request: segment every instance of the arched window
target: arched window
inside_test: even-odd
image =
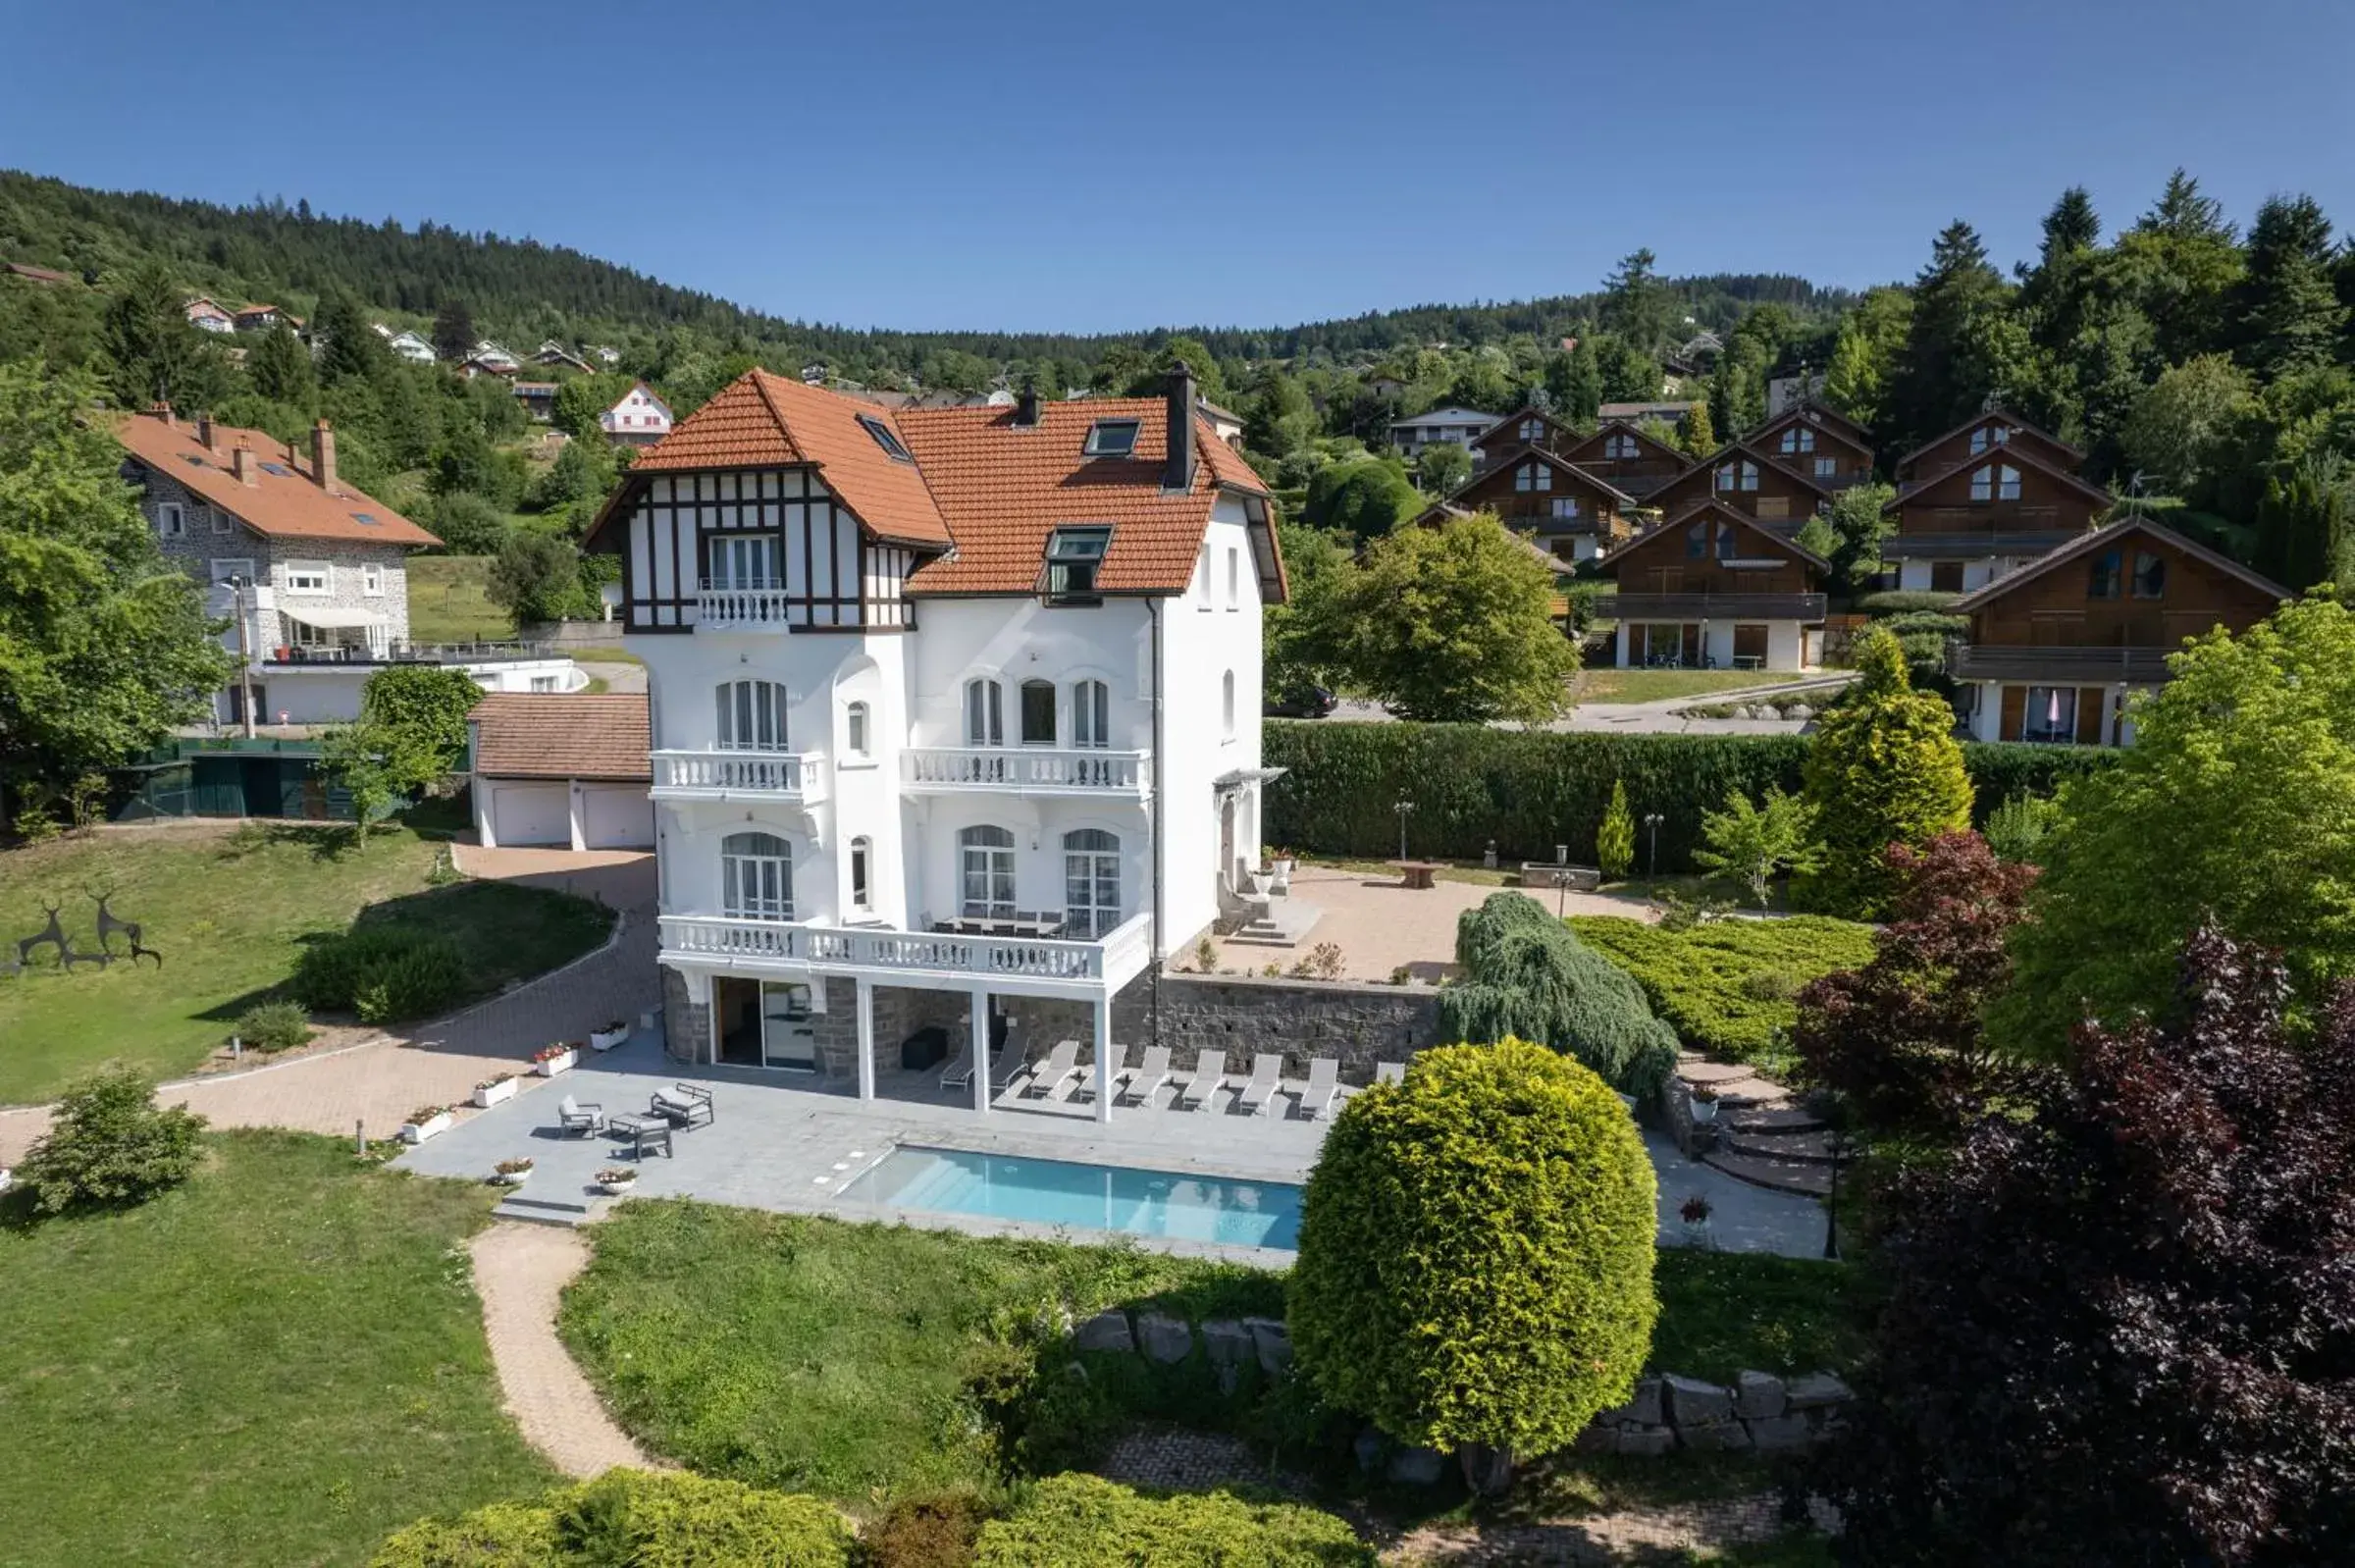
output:
[[[1001,827],[987,825],[963,828],[959,833],[962,867],[961,915],[971,919],[1011,919],[1015,917],[1015,842],[1013,832]]]
[[[869,724],[869,707],[865,702],[851,702],[846,708],[846,751],[851,757],[863,758],[870,754]]]
[[[783,839],[769,833],[754,831],[729,835],[721,843],[721,861],[724,914],[737,917],[787,920],[794,918],[790,848]]]
[[[993,679],[977,678],[968,682],[966,689],[966,719],[967,745],[976,747],[998,747],[1004,745],[1003,691],[1001,684]]]
[[[1121,922],[1120,871],[1120,841],[1116,835],[1102,830],[1082,829],[1063,835],[1066,865],[1066,934],[1078,939],[1099,939]]]
[[[717,736],[720,749],[766,751],[787,750],[787,693],[782,685],[764,680],[742,680],[724,683],[717,688]]]
[[[871,910],[872,848],[870,839],[863,836],[851,840],[849,853],[850,900],[852,909],[863,912]]]
[[[1233,740],[1236,728],[1236,687],[1234,671],[1229,670],[1223,675],[1222,692],[1223,739]]]
[[[1090,679],[1076,682],[1073,689],[1073,745],[1080,749],[1104,749],[1110,747],[1109,689],[1105,682]]]
[[[1050,681],[1034,679],[1021,682],[1019,689],[1020,703],[1020,745],[1051,747],[1057,742],[1056,695],[1054,686]]]

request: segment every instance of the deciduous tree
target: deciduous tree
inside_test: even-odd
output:
[[[1724,811],[1703,813],[1702,826],[1703,847],[1693,852],[1695,863],[1742,882],[1762,911],[1769,906],[1772,881],[1777,874],[1806,874],[1819,868],[1823,854],[1814,832],[1814,810],[1804,798],[1789,796],[1771,785],[1756,806],[1739,789],[1729,790]]]

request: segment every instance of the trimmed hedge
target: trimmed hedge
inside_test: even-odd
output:
[[[1248,1501],[1226,1492],[1148,1498],[1115,1483],[1084,1474],[1065,1474],[1042,1480],[1012,1516],[983,1526],[972,1561],[976,1568],[1101,1568],[1114,1563],[1132,1568],[1372,1568],[1378,1558],[1341,1519],[1301,1505]]]
[[[314,1011],[353,1011],[363,1022],[379,1023],[429,1017],[452,1005],[467,991],[468,975],[464,958],[454,943],[441,933],[410,925],[387,924],[359,927],[342,934],[324,937],[303,951],[290,986],[302,1005]]]
[[[692,1568],[699,1564],[768,1568],[850,1568],[853,1538],[848,1522],[829,1505],[807,1496],[770,1491],[686,1473],[615,1469],[587,1484],[550,1492],[534,1503],[498,1502],[451,1520],[425,1519],[389,1539],[371,1561],[371,1568],[593,1568],[621,1563],[640,1568]]]
[[[1943,611],[1962,598],[1962,593],[1925,590],[1882,590],[1864,596],[1858,600],[1857,608],[1868,614],[1887,615],[1917,611]]]
[[[1823,916],[1799,916],[1770,920],[1727,919],[1674,930],[1620,916],[1572,916],[1568,923],[1577,935],[1631,974],[1656,1012],[1689,1046],[1728,1060],[1756,1061],[1770,1054],[1777,1029],[1787,1033],[1797,1020],[1796,995],[1805,985],[1825,974],[1860,967],[1873,956],[1873,931],[1869,925]]]
[[[1477,860],[1492,839],[1503,861],[1551,861],[1556,844],[1566,844],[1574,861],[1594,864],[1596,837],[1615,780],[1624,780],[1638,826],[1637,870],[1650,866],[1650,835],[1642,818],[1659,812],[1658,869],[1667,874],[1691,869],[1704,812],[1721,810],[1729,788],[1756,799],[1769,785],[1800,793],[1807,737],[1525,731],[1476,725],[1268,720],[1264,726],[1263,761],[1289,770],[1267,787],[1265,840],[1309,855],[1383,859],[1397,854],[1397,800],[1415,802],[1407,835],[1413,855]],[[2051,795],[2062,780],[2108,764],[2116,754],[2093,748],[1963,743],[1964,762],[1974,785],[1978,819],[2014,793]]]

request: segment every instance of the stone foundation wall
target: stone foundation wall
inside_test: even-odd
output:
[[[674,1061],[691,1064],[705,1059],[710,1035],[710,1011],[708,1006],[690,1002],[686,981],[678,971],[666,966],[658,967],[662,1000],[662,1022],[666,1055]]]
[[[1229,1052],[1231,1071],[1241,1071],[1257,1051],[1282,1050],[1287,1077],[1305,1077],[1309,1059],[1322,1056],[1339,1059],[1344,1083],[1370,1083],[1377,1062],[1400,1062],[1438,1041],[1438,996],[1433,988],[1236,976],[1198,976],[1166,972],[1161,977],[1160,1039],[1181,1066],[1203,1048]],[[1116,1043],[1153,1038],[1150,974],[1126,986],[1115,1001],[1113,1027]]]

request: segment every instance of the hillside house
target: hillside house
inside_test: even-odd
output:
[[[438,353],[429,338],[412,330],[405,330],[388,337],[388,346],[396,356],[413,363],[430,364],[438,361]]]
[[[600,423],[609,442],[616,445],[650,446],[671,432],[675,420],[669,406],[641,380],[600,417]]]
[[[1737,508],[1757,519],[1792,532],[1830,501],[1832,490],[1805,474],[1783,465],[1764,447],[1738,440],[1695,464],[1647,498],[1671,520],[1708,498]]]
[[[1499,463],[1479,474],[1416,520],[1431,523],[1443,513],[1494,512],[1513,532],[1531,535],[1557,564],[1588,562],[1633,534],[1633,498],[1553,452],[1536,445],[1511,449]]]
[[[1971,593],[2029,564],[2093,529],[2113,503],[2109,494],[2064,467],[2064,455],[2074,451],[2040,432],[2000,418],[1984,419],[1909,456],[1906,466],[1914,475],[1883,508],[1898,530],[1882,542],[1882,558],[1897,567],[1901,589]]]
[[[532,363],[544,367],[562,367],[586,374],[592,372],[593,367],[585,358],[552,340],[544,340],[532,356]]]
[[[253,303],[234,312],[233,324],[235,331],[241,333],[269,332],[284,324],[299,331],[302,324],[299,319],[271,303]]]
[[[1623,668],[1655,666],[1801,671],[1819,665],[1829,564],[1777,530],[1720,500],[1704,498],[1686,512],[1604,553],[1596,564],[1620,586],[1607,613],[1617,616],[1616,664]]]
[[[723,390],[637,460],[590,533],[589,548],[621,555],[626,642],[650,671],[665,1030],[674,1057],[813,1072],[873,1098],[881,1069],[914,1059],[927,1028],[982,1045],[1015,1023],[1043,1045],[1069,1036],[1108,1060],[1113,999],[1233,909],[1261,853],[1261,609],[1285,596],[1268,491],[1199,414],[1190,377],[1174,374],[1167,396],[898,411],[755,370]]]
[[[2288,597],[2286,590],[2228,558],[2148,519],[2126,518],[2082,535],[1960,601],[1954,608],[1971,621],[1967,641],[1950,652],[1949,671],[1963,688],[1960,706],[1973,739],[2083,745],[2130,745],[2129,701],[2169,679],[2166,658],[2190,639],[2220,627],[2240,633],[2269,615]]]
[[[1684,452],[1624,420],[1605,420],[1595,432],[1556,450],[1587,473],[1608,484],[1645,504],[1657,491],[1693,466]]]
[[[1478,460],[1476,446],[1479,436],[1496,423],[1495,415],[1463,407],[1451,406],[1393,421],[1387,426],[1390,444],[1411,460],[1426,446],[1445,443],[1464,448]]]
[[[482,340],[476,343],[466,363],[477,364],[497,374],[512,375],[520,371],[522,362],[517,356],[494,340]]]
[[[1543,410],[1527,405],[1501,418],[1476,436],[1474,445],[1482,454],[1481,461],[1483,468],[1493,467],[1523,447],[1537,447],[1564,456],[1581,444],[1583,437],[1575,427]]]
[[[1598,406],[1597,419],[1602,422],[1619,421],[1640,425],[1650,420],[1676,429],[1701,404],[1693,400],[1663,399],[1657,400],[1604,402]]]
[[[207,613],[227,623],[222,644],[243,658],[243,675],[215,698],[216,721],[241,723],[249,689],[255,722],[331,723],[358,717],[360,689],[376,669],[397,662],[440,662],[462,668],[488,690],[570,690],[587,682],[568,658],[513,646],[441,651],[409,643],[405,562],[410,551],[440,543],[433,535],[339,479],[332,428],[319,420],[306,457],[259,431],[221,426],[204,416],[186,422],[164,408],[120,420],[114,433],[126,451],[125,476],[140,490],[140,506],[165,555],[208,587]]]
[[[512,385],[511,392],[532,421],[549,424],[552,419],[553,407],[558,387],[556,383],[517,380]]]
[[[1781,465],[1807,478],[1831,493],[1872,479],[1874,452],[1867,433],[1853,421],[1817,403],[1806,402],[1797,404],[1743,436],[1746,445],[1767,452]]]
[[[186,302],[185,309],[186,317],[190,324],[205,332],[226,335],[236,331],[236,321],[234,314],[209,297],[199,296]]]
[[[2048,465],[2073,472],[2086,460],[2084,452],[1999,406],[1987,410],[1901,456],[1896,463],[1896,481],[1901,493],[1969,459],[1981,457],[2001,447],[2015,447],[2032,453]]]

